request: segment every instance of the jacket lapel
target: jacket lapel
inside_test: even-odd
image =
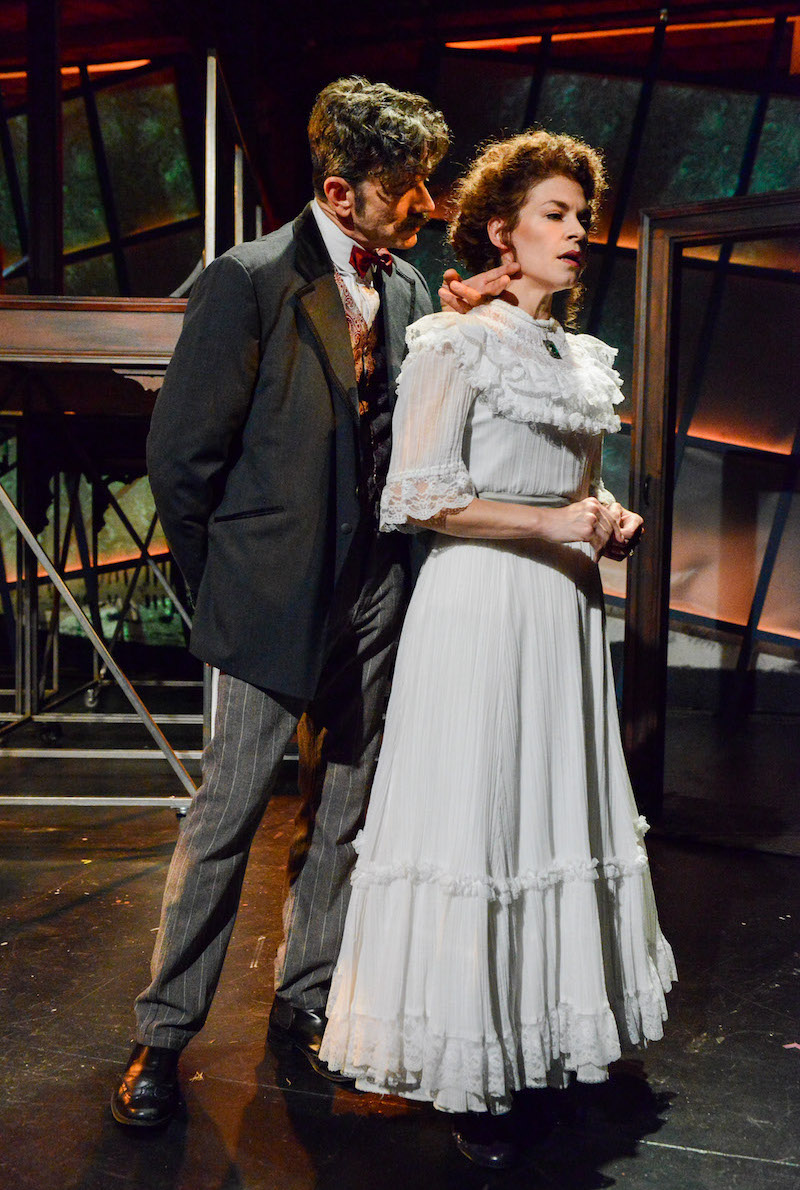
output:
[[[358,413],[358,395],[352,346],[340,294],[333,275],[329,274],[316,280],[297,293],[298,304],[310,327],[319,348],[322,359],[330,378],[347,400],[349,406],[356,417]]]
[[[298,273],[308,282],[296,294],[298,305],[314,336],[327,371],[335,386],[345,398],[354,418],[358,420],[358,395],[350,336],[342,302],[331,264],[309,204],[295,221],[296,266]],[[405,332],[412,319],[414,308],[414,285],[395,268],[390,275],[382,274],[380,285],[381,306],[384,328],[390,398],[394,404],[397,380],[405,352]]]
[[[298,307],[313,334],[326,370],[335,387],[344,398],[354,418],[358,419],[358,396],[352,347],[344,309],[331,264],[309,205],[295,221],[296,262],[297,272],[308,282],[295,294]]]

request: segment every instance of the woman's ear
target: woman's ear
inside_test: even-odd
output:
[[[515,254],[513,248],[509,242],[504,220],[498,217],[494,217],[487,222],[487,234],[490,241],[501,253],[501,263],[508,263],[515,260]]]

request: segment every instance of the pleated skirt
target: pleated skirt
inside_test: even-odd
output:
[[[358,855],[341,953],[332,984],[321,1056],[331,1067],[355,1077],[359,1088],[428,1100],[445,1111],[508,1111],[514,1090],[567,1080],[602,1081],[622,1048],[662,1037],[666,992],[675,976],[672,953],[659,928],[643,835],[648,826],[636,810],[622,752],[598,571],[588,546],[473,542],[439,536],[419,576],[402,633],[382,748],[364,829],[356,841]]]

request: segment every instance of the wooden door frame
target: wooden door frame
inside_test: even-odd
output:
[[[630,506],[645,516],[646,533],[628,565],[622,718],[623,737],[633,786],[641,810],[657,818],[663,801],[670,579],[673,518],[679,282],[682,249],[717,243],[724,240],[744,241],[800,232],[800,190],[728,199],[641,212],[637,264],[632,409]]]

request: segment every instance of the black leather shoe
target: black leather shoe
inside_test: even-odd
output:
[[[452,1134],[457,1148],[464,1156],[474,1163],[484,1168],[501,1170],[513,1167],[517,1162],[519,1156],[518,1149],[505,1116],[494,1116],[488,1113],[465,1113],[456,1115],[452,1127]]]
[[[128,1066],[120,1084],[110,1099],[113,1118],[120,1124],[144,1128],[155,1128],[167,1124],[173,1117],[179,1105],[180,1097],[177,1070],[179,1051],[157,1046],[145,1046],[138,1043],[132,1051]]]
[[[278,1053],[285,1053],[293,1049],[305,1057],[316,1073],[335,1083],[353,1082],[351,1078],[337,1071],[333,1071],[318,1057],[326,1022],[325,1014],[296,1007],[287,1000],[275,996],[270,1013],[267,1036],[270,1047]]]

